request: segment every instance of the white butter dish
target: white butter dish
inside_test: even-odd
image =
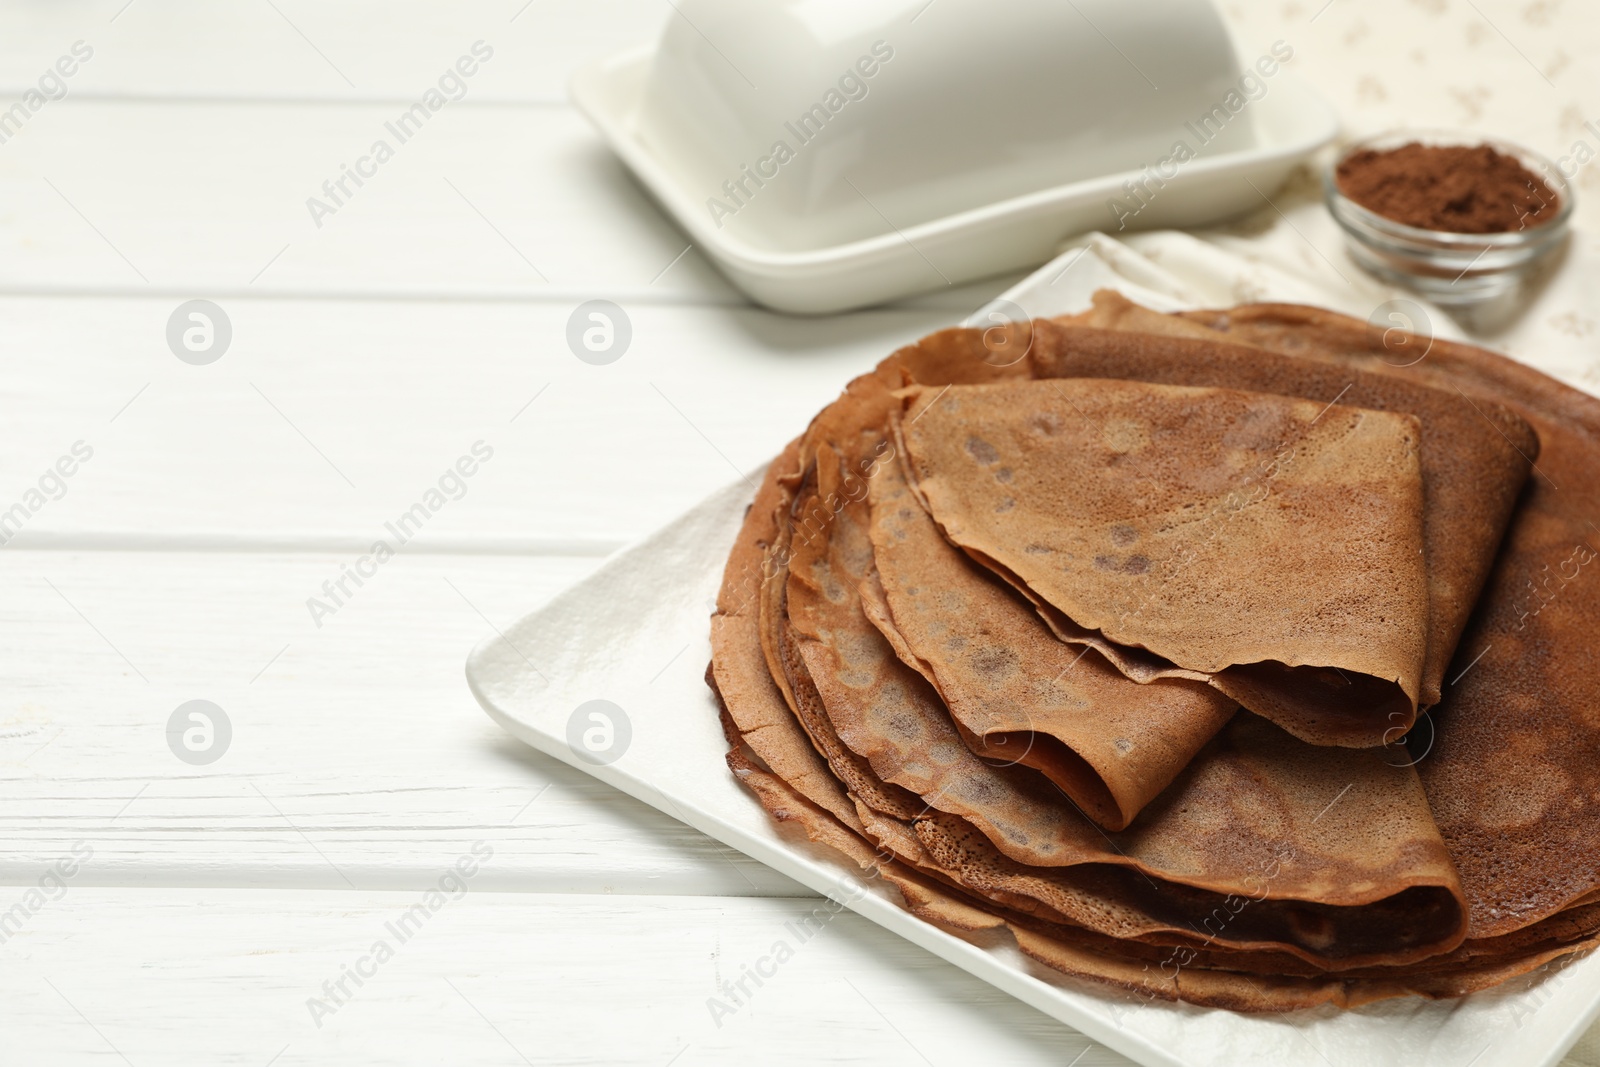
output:
[[[1281,66],[1293,50],[1279,42],[1259,56],[1239,57],[1209,0],[1151,0],[1134,6],[1109,0],[985,0],[680,0],[660,42],[594,62],[574,75],[570,95],[641,182],[735,284],[761,303],[790,312],[821,313],[851,309],[1046,261],[1064,238],[1081,230],[1199,226],[1263,203],[1295,164],[1336,135],[1337,119],[1328,103]]]

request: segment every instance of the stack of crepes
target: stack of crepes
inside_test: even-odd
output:
[[[773,815],[894,884],[914,914],[957,932],[1009,929],[1027,955],[1060,971],[1154,996],[1248,1011],[1468,994],[1594,945],[1600,934],[1600,680],[1589,653],[1600,617],[1600,528],[1600,403],[1506,358],[1461,344],[1374,335],[1365,323],[1318,309],[1274,304],[1165,316],[1101,292],[1089,313],[989,330],[948,329],[896,353],[850,385],[771,466],[730,556],[712,628],[711,684],[721,700],[731,768]]]

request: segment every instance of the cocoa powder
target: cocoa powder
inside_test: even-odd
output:
[[[1550,221],[1559,209],[1559,196],[1539,177],[1514,158],[1487,145],[1428,145],[1412,142],[1391,150],[1362,150],[1341,161],[1336,172],[1336,183],[1343,196],[1387,219],[1418,228],[1459,233],[1488,234],[1524,229]]]

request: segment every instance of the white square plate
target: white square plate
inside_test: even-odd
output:
[[[725,560],[755,486],[741,482],[717,493],[665,528],[613,557],[594,574],[471,652],[466,677],[480,703],[509,733],[751,856],[1142,1064],[1165,1067],[1236,1067],[1245,1063],[1281,1067],[1486,1067],[1503,1064],[1553,1067],[1600,1012],[1600,953],[1548,968],[1490,991],[1455,1001],[1391,1000],[1352,1011],[1324,1009],[1287,1014],[1248,1015],[1138,998],[1062,977],[1027,960],[1008,938],[963,939],[927,924],[900,907],[894,890],[860,877],[852,863],[779,829],[723,763],[726,750],[714,699],[696,671],[673,670],[652,685],[653,677],[677,657],[702,665],[710,659],[708,623]],[[1060,269],[1052,263],[1005,296],[1035,315],[1062,313],[1064,298],[1081,306],[1084,291],[1055,293],[1049,285]],[[594,724],[576,710],[593,699],[615,703],[612,763],[597,766],[577,738]]]

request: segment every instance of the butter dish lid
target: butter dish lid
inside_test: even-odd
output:
[[[650,66],[636,123],[637,135],[681,186],[703,201],[707,219],[739,240],[775,250],[803,251],[855,241],[1055,186],[1131,169],[1166,156],[1187,122],[1209,136],[1202,150],[1209,155],[1254,147],[1254,127],[1216,106],[1235,85],[1241,68],[1227,30],[1209,0],[984,0],[679,0]]]

